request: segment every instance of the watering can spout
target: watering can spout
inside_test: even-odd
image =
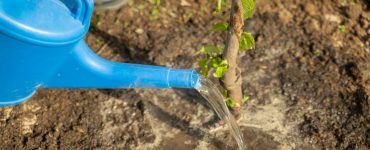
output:
[[[180,69],[175,69],[164,67],[144,65],[112,62],[104,59],[96,55],[86,44],[82,39],[74,48],[66,59],[64,63],[56,73],[42,86],[46,88],[196,88],[199,83],[199,76],[194,70]]]

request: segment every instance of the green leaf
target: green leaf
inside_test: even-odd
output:
[[[236,102],[232,99],[231,98],[227,98],[226,101],[227,106],[230,108],[234,108],[236,106]]]
[[[242,101],[242,103],[244,103],[248,102],[249,98],[249,96],[244,95]]]
[[[220,66],[222,59],[219,57],[215,57],[217,58],[213,58],[211,61],[212,67],[216,68]]]
[[[217,54],[221,54],[222,52],[222,50],[215,46],[211,44],[206,44],[208,45],[203,46],[199,51],[203,53],[210,54],[208,55]]]
[[[242,50],[251,49],[255,49],[255,42],[254,38],[252,34],[247,32],[243,32],[240,39],[240,44],[239,49]]]
[[[207,59],[202,59],[198,61],[198,65],[200,66],[201,70],[201,74],[205,77],[209,76],[208,75],[208,72],[209,64]]]
[[[217,67],[215,72],[213,74],[214,77],[218,78],[222,78],[227,71],[228,70],[227,66],[219,66],[221,67]]]
[[[244,19],[247,19],[251,17],[253,13],[254,9],[254,0],[241,0],[243,6],[244,14]]]
[[[221,23],[217,23],[214,25],[213,26],[210,30],[210,32],[213,32],[226,31],[228,30],[229,24],[226,22],[219,22]]]
[[[211,61],[212,67],[216,69],[216,70],[213,74],[214,77],[218,78],[222,78],[227,71],[228,69],[227,60],[225,60],[219,57],[215,57],[217,58],[213,58]]]
[[[221,12],[222,5],[222,1],[224,0],[218,0],[217,3],[216,13],[217,12]]]

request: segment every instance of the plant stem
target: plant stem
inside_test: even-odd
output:
[[[221,82],[225,89],[228,90],[229,96],[236,102],[236,106],[232,109],[234,114],[234,115],[238,116],[240,112],[242,101],[242,87],[241,89],[242,82],[240,70],[237,63],[237,59],[239,48],[239,43],[241,35],[243,31],[244,22],[243,15],[243,8],[241,0],[232,0],[232,3],[229,23],[230,25],[228,30],[224,53],[223,54],[223,58],[227,60],[228,64],[228,70],[225,74],[221,79]]]

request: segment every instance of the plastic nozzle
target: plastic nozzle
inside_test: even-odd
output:
[[[198,86],[199,82],[199,75],[195,70],[191,70],[173,69],[169,69],[167,77],[168,77],[167,81],[168,83],[168,87],[173,88],[195,88]]]

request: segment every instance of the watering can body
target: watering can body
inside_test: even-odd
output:
[[[86,44],[83,40],[83,36],[87,33],[93,8],[93,0],[5,0],[0,2],[0,106],[4,106],[18,104],[28,99],[35,93],[38,88],[193,88],[199,85],[199,75],[193,70],[172,69],[165,67],[121,63],[108,61],[96,55]]]

